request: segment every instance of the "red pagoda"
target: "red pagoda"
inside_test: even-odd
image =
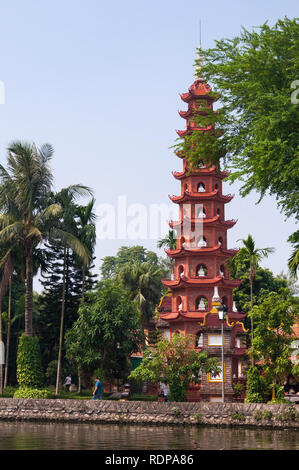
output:
[[[225,401],[230,401],[234,395],[233,382],[243,380],[244,362],[246,350],[245,339],[246,332],[242,321],[247,314],[237,312],[233,298],[233,289],[240,285],[240,280],[231,279],[227,262],[238,250],[227,249],[227,230],[235,225],[236,220],[225,220],[225,205],[232,200],[233,195],[222,195],[222,181],[229,173],[217,169],[214,165],[200,165],[196,170],[189,168],[187,159],[179,155],[183,162],[182,172],[173,172],[173,176],[181,183],[181,194],[177,196],[169,196],[171,200],[179,206],[179,220],[169,222],[170,227],[177,232],[177,248],[166,250],[167,255],[174,261],[172,279],[162,279],[163,284],[169,288],[169,294],[163,297],[158,308],[159,315],[165,330],[165,335],[169,337],[177,332],[194,335],[195,341],[194,348],[207,350],[210,357],[219,357],[219,365],[221,366],[222,343],[221,326],[217,307],[223,303],[227,308],[227,315],[224,324],[224,371],[217,376],[202,375],[201,384],[190,387],[187,396],[189,401],[221,401],[222,380],[224,376]],[[186,93],[180,95],[182,100],[188,104],[188,111],[178,112],[186,121],[186,130],[177,132],[181,138],[197,130],[208,132],[214,131],[212,126],[198,128],[193,117],[198,111],[199,103],[203,103],[213,111],[213,100],[210,87],[202,78],[197,78]]]

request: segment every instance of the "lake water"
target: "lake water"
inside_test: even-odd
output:
[[[277,450],[299,450],[299,430],[276,430],[208,427],[155,426],[96,424],[41,423],[19,422],[2,422],[0,424],[0,450],[133,450],[221,450],[246,450],[250,449]]]

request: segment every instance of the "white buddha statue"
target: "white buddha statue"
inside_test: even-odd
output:
[[[203,183],[199,183],[197,191],[200,192],[205,192],[205,187]]]
[[[200,218],[205,218],[206,216],[205,211],[204,213],[204,209],[201,205],[198,211],[197,217]]]
[[[206,275],[204,269],[202,265],[200,265],[199,270],[198,268],[197,275],[198,277],[202,277]]]
[[[202,310],[200,311],[206,310],[205,304],[203,298],[201,298],[198,306],[198,310]]]
[[[200,236],[199,240],[198,241],[197,245],[199,248],[206,247],[207,245],[206,241],[204,240],[203,236]]]

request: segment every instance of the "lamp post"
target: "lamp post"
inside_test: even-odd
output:
[[[218,311],[218,316],[221,323],[221,327],[222,345],[222,401],[224,404],[224,322],[226,318],[227,308],[225,304],[223,302],[221,305],[217,307]]]

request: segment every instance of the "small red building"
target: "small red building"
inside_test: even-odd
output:
[[[164,326],[164,334],[169,337],[176,332],[195,335],[195,348],[207,350],[210,356],[218,357],[221,366],[221,352],[222,348],[221,323],[218,317],[217,306],[224,302],[228,310],[224,326],[224,353],[225,363],[224,368],[225,396],[228,401],[232,399],[234,392],[232,385],[235,380],[243,380],[242,368],[246,352],[245,330],[242,321],[246,315],[237,311],[233,298],[233,289],[239,286],[241,281],[231,279],[227,261],[238,251],[227,248],[227,230],[235,225],[236,220],[225,220],[225,205],[231,201],[234,196],[222,194],[222,181],[228,173],[217,169],[214,165],[202,165],[197,169],[191,171],[186,158],[181,155],[183,167],[181,172],[173,172],[173,176],[180,182],[181,195],[169,197],[179,208],[179,220],[169,222],[170,227],[177,232],[177,249],[166,250],[167,255],[174,260],[174,272],[171,279],[162,279],[163,284],[169,289],[169,294],[162,299],[158,309],[160,318]],[[179,113],[186,121],[186,130],[177,132],[179,136],[183,137],[197,130],[213,133],[213,127],[197,128],[193,117],[198,111],[199,103],[204,103],[213,110],[213,99],[210,86],[199,78],[194,81],[188,92],[181,95],[182,100],[188,104],[188,110]],[[222,383],[222,374],[216,377],[204,373],[200,385],[191,387],[188,392],[188,401],[221,401]]]

